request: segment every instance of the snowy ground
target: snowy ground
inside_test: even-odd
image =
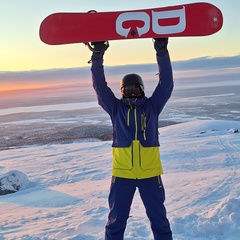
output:
[[[8,150],[1,151],[0,172],[5,173],[11,170],[17,170],[26,174],[30,181],[19,192],[0,197],[0,210],[1,214],[0,239],[27,239],[31,240],[42,239],[71,239],[90,240],[103,239],[105,225],[108,212],[107,200],[111,173],[111,141],[95,141],[87,139],[69,144],[53,144],[29,146]],[[166,205],[175,240],[238,240],[240,235],[240,135],[236,130],[240,130],[240,121],[234,121],[198,120],[193,122],[183,123],[161,128],[161,152],[163,164],[165,171],[163,178],[166,190]],[[152,239],[149,223],[146,217],[144,208],[137,192],[134,200],[125,236],[125,240],[147,240]]]
[[[0,196],[0,240],[103,240],[108,211],[107,201],[111,177],[111,124],[106,113],[97,106],[95,94],[90,83],[89,69],[85,69],[88,77],[85,84],[82,77],[73,84],[66,85],[42,89],[0,92],[0,178],[12,171],[18,176],[19,171],[27,176],[22,188],[16,193]],[[161,155],[165,172],[163,176],[166,192],[166,205],[175,240],[240,240],[240,132],[240,112],[239,108],[240,76],[239,62],[229,60],[214,67],[210,58],[202,65],[195,61],[195,68],[191,68],[192,61],[174,66],[175,89],[171,98],[161,115],[159,125],[160,129]],[[138,193],[136,193],[126,231],[125,240],[148,240],[153,239],[146,214]],[[133,70],[133,66],[124,66],[139,73],[146,79],[146,96],[150,95],[156,84],[155,70],[147,71],[147,66]],[[109,68],[108,76],[116,81],[108,82],[119,98],[119,77],[122,70]],[[23,174],[21,180],[25,179]],[[116,74],[111,74],[117,70]]]

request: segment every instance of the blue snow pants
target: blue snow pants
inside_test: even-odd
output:
[[[109,203],[110,212],[109,214],[105,232],[105,240],[123,240],[124,233],[127,223],[134,194],[137,187],[146,210],[146,213],[149,219],[151,224],[151,228],[154,236],[154,240],[172,240],[172,234],[169,222],[166,216],[166,210],[164,205],[165,197],[165,192],[164,187],[162,183],[161,176],[145,179],[127,179],[116,177],[112,177],[111,187],[109,197],[108,199]]]

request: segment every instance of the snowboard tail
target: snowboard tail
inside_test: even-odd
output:
[[[217,32],[222,28],[223,18],[221,11],[213,5],[208,3],[193,3],[189,4],[168,7],[140,10],[111,12],[67,13],[54,13],[45,18],[41,24],[40,29],[40,37],[43,42],[47,44],[53,45],[75,43],[81,43],[97,41],[130,39],[147,38],[193,36],[205,36],[213,34]]]

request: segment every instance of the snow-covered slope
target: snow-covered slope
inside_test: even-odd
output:
[[[10,171],[15,170],[25,173],[30,182],[16,193],[0,197],[0,210],[1,214],[0,233],[0,239],[27,239],[31,240],[44,239],[74,239],[87,240],[104,239],[104,228],[107,218],[108,211],[107,200],[111,176],[111,142],[88,141],[62,144],[25,147],[1,151],[0,164],[0,172],[1,176]],[[160,128],[161,156],[165,172],[163,176],[166,192],[166,205],[174,236],[174,240],[238,240],[240,235],[240,132],[240,122],[222,121],[197,121]],[[138,193],[136,192],[125,236],[125,240],[147,240],[152,239],[149,223]]]

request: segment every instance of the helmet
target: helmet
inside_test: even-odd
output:
[[[129,97],[137,96],[135,97],[140,98],[141,98],[145,96],[144,91],[144,86],[142,78],[139,75],[135,74],[129,74],[125,76],[124,76],[121,82],[120,83],[120,87],[122,94],[124,98]],[[131,85],[137,85],[139,86],[138,90],[135,87],[133,88],[129,86]],[[130,90],[129,88],[127,93],[127,89],[127,88],[124,87],[128,86],[130,87]],[[136,92],[135,92],[136,90],[138,91]]]
[[[124,76],[120,84],[120,89],[121,89],[127,85],[131,85],[136,84],[140,85],[140,86],[143,92],[144,90],[144,86],[142,78],[139,75],[135,74],[128,74]]]

